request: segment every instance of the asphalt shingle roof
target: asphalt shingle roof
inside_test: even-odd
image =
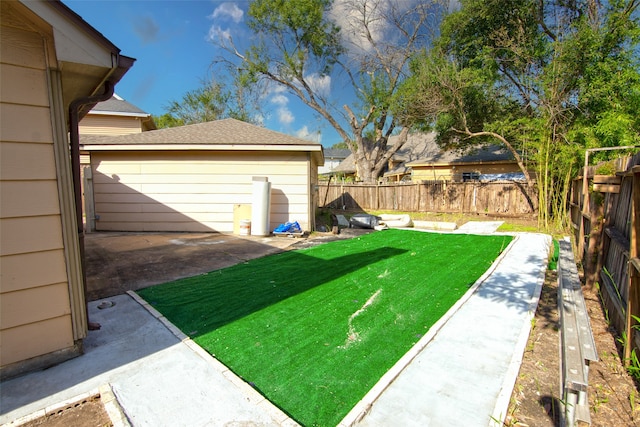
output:
[[[513,161],[514,159],[511,153],[504,147],[497,145],[488,146],[466,152],[462,152],[458,150],[442,150],[437,144],[435,138],[435,133],[413,133],[408,136],[407,140],[401,149],[392,157],[395,162],[402,162],[392,170],[384,174],[387,175],[392,175],[400,173],[406,173],[411,165],[465,163],[487,162],[504,161]],[[355,173],[355,164],[353,155],[350,155],[334,169],[334,172]],[[388,141],[388,145],[394,144],[396,136],[392,136]]]
[[[107,112],[116,114],[119,113],[136,114],[148,116],[149,114],[134,105],[115,95],[106,101],[100,102],[95,105],[91,110],[91,112]]]
[[[185,145],[190,144],[195,145],[199,144],[208,145],[273,145],[322,146],[320,144],[298,138],[238,120],[229,118],[220,120],[177,127],[154,130],[145,132],[111,137],[83,136],[80,143],[85,146],[90,145]]]

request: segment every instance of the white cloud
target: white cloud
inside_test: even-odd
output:
[[[284,90],[280,90],[277,86],[271,88],[269,95],[270,95],[269,102],[277,106],[276,113],[280,124],[287,126],[295,121],[295,117],[291,111],[288,108],[289,99],[283,94]]]
[[[289,102],[288,98],[284,95],[280,94],[275,94],[270,100],[270,102],[277,105],[286,106]]]
[[[242,9],[240,9],[236,3],[230,2],[225,2],[216,8],[211,16],[212,19],[220,18],[223,19],[230,19],[234,21],[232,22],[238,23],[242,21],[244,13]]]
[[[238,24],[243,21],[244,11],[238,7],[236,3],[230,2],[225,2],[216,8],[211,15],[207,16],[208,19],[216,21],[210,28],[206,40],[214,43],[219,42],[224,43],[232,41],[232,28],[237,29],[238,26],[233,24]],[[227,24],[224,29],[221,23],[232,24],[230,28]]]
[[[227,41],[231,39],[231,30],[228,28],[223,30],[220,26],[214,25],[209,29],[208,35],[206,40],[215,42],[220,41]]]
[[[305,79],[313,91],[324,96],[328,96],[330,94],[331,84],[331,76],[320,76],[316,73],[309,75],[305,76]]]
[[[376,0],[353,0],[349,1],[334,2],[330,16],[341,29],[342,37],[350,48],[351,53],[368,52],[374,48],[369,40],[363,24],[366,23],[371,37],[374,43],[379,43],[385,39],[385,34],[389,29],[389,25],[384,16],[389,8],[394,7],[391,2]]]
[[[304,126],[297,131],[295,133],[296,137],[318,143],[322,142],[321,141],[321,136],[320,132],[311,132],[305,124]]]
[[[278,120],[281,124],[285,125],[289,125],[295,121],[295,118],[293,114],[288,108],[284,107],[280,107],[277,111],[278,116]]]

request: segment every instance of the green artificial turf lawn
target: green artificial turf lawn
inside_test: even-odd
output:
[[[479,278],[513,239],[509,236],[488,236],[429,233],[405,230],[385,230],[349,240],[336,241],[305,249],[272,255],[194,277],[143,289],[138,293],[190,337],[302,425],[335,426],[369,390]]]

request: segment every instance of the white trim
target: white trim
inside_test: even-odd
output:
[[[252,144],[161,144],[134,144],[92,145],[88,144],[81,147],[85,151],[297,151],[322,152],[322,147],[314,145],[274,145]]]
[[[56,54],[58,61],[93,65],[101,67],[112,68],[116,65],[114,55],[120,52],[113,52],[103,44],[99,43],[96,39],[88,34],[85,29],[81,28],[74,22],[66,17],[49,2],[41,1],[22,1],[20,2],[52,26],[55,42]]]
[[[57,181],[60,205],[60,214],[62,229],[62,236],[67,272],[67,278],[72,325],[72,329],[74,341],[86,338],[88,326],[84,277],[82,268],[82,249],[79,241],[73,180],[69,146],[62,97],[62,89],[60,72],[56,70],[49,70],[48,78],[53,142],[56,162]]]
[[[149,118],[152,115],[145,113],[123,112],[115,111],[98,110],[92,110],[88,113],[91,115],[101,115],[116,116],[139,117]]]

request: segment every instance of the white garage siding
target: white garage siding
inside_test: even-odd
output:
[[[310,230],[312,226],[311,186],[309,170],[318,167],[311,165],[308,152],[266,151],[245,151],[235,152],[213,151],[177,151],[163,152],[136,151],[130,152],[93,152],[91,158],[92,167],[97,231],[133,231],[234,232],[234,205],[252,204],[253,177],[267,177],[271,185],[270,230],[274,229],[278,224],[292,220],[298,221],[304,230]]]

